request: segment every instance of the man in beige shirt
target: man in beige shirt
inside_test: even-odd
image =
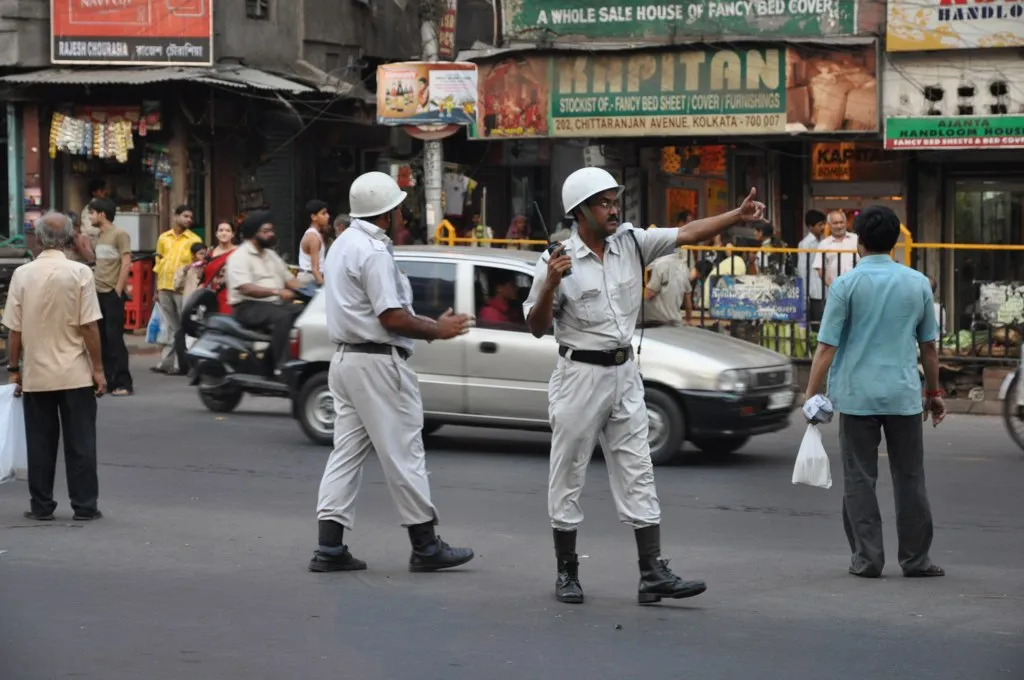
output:
[[[99,198],[92,201],[89,207],[90,220],[99,230],[95,248],[95,286],[103,319],[100,329],[103,365],[112,396],[130,396],[133,392],[133,380],[130,372],[128,351],[124,341],[125,305],[125,291],[131,267],[131,242],[129,234],[113,225],[117,207],[109,199]]]
[[[64,433],[64,450],[69,494],[76,522],[101,518],[97,505],[96,398],[106,391],[106,380],[101,360],[99,322],[102,318],[92,273],[86,265],[68,260],[63,250],[71,244],[74,229],[68,216],[51,212],[37,220],[36,234],[45,249],[36,260],[19,267],[12,276],[2,323],[10,330],[8,371],[23,399],[27,441],[28,475],[31,505],[24,517],[41,521],[52,521],[57,504],[52,498],[60,433]]]
[[[243,242],[227,261],[228,300],[239,323],[253,330],[270,334],[272,338],[271,349],[273,364],[269,371],[271,375],[279,370],[287,354],[293,322],[301,307],[289,304],[295,299],[294,290],[300,287],[299,281],[293,276],[285,262],[274,250],[277,243],[271,215],[268,211],[257,211],[247,215],[240,228]]]

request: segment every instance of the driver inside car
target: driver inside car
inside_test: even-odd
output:
[[[513,325],[525,327],[525,320],[519,296],[519,291],[513,272],[495,270],[489,273],[489,282],[491,297],[488,301],[479,311],[477,317],[479,322],[490,324]]]
[[[242,244],[228,259],[226,267],[229,303],[233,310],[233,315],[240,324],[252,330],[269,334],[272,338],[270,352],[273,362],[273,374],[279,375],[289,347],[290,333],[295,317],[302,307],[290,304],[296,298],[294,291],[302,286],[275,249],[277,241],[270,211],[255,211],[247,216],[241,225]]]

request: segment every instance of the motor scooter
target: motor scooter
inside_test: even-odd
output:
[[[197,339],[188,350],[190,384],[198,387],[199,399],[209,410],[218,413],[227,413],[236,409],[245,394],[269,397],[290,398],[289,385],[282,378],[274,375],[273,361],[269,355],[271,339],[269,335],[244,327],[232,316],[214,312],[218,307],[215,291],[200,288],[186,300],[182,314],[182,326],[186,335]],[[287,304],[294,305],[294,318],[298,317],[304,307],[316,295],[317,287],[311,284],[295,291],[297,300]]]

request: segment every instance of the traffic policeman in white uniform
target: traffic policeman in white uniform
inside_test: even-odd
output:
[[[356,178],[349,191],[352,222],[329,251],[324,268],[328,335],[338,348],[329,368],[329,388],[335,403],[334,446],[321,481],[318,505],[319,545],[308,568],[315,572],[364,570],[367,564],[353,556],[343,542],[344,529],[353,527],[354,507],[366,458],[374,451],[380,460],[389,490],[412,543],[410,572],[433,571],[465,564],[475,556],[470,549],[450,547],[435,534],[438,513],[431,499],[422,438],[423,412],[417,377],[407,364],[416,339],[445,340],[467,333],[471,318],[447,312],[436,320],[415,315],[409,281],[396,264],[388,231],[398,218],[399,207],[407,196],[389,175],[373,171]]]
[[[566,216],[575,219],[570,238],[538,262],[532,288],[524,309],[531,332],[540,339],[553,324],[561,358],[549,382],[549,418],[553,433],[550,463],[548,502],[557,562],[556,599],[568,603],[583,603],[576,549],[577,529],[583,519],[579,501],[589,460],[599,440],[605,453],[613,498],[621,521],[634,528],[640,567],[638,603],[651,604],[666,598],[686,598],[706,591],[704,582],[684,580],[674,574],[661,558],[660,513],[648,443],[648,418],[641,375],[634,360],[633,338],[641,302],[644,265],[683,245],[700,243],[735,225],[761,218],[764,209],[752,190],[740,208],[722,215],[694,221],[677,229],[638,230],[619,221],[621,187],[609,173],[599,168],[585,168],[572,173],[563,184],[562,197]]]

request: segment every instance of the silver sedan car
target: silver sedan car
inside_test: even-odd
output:
[[[448,309],[477,316],[476,326],[460,338],[435,343],[418,342],[410,362],[419,377],[425,416],[424,434],[431,434],[446,424],[548,431],[548,381],[559,357],[552,331],[539,340],[531,335],[522,319],[522,304],[530,288],[539,253],[487,248],[413,247],[395,248],[397,264],[410,279],[416,312],[434,318]],[[640,365],[646,389],[652,459],[659,464],[670,462],[680,454],[685,440],[704,451],[726,454],[741,448],[752,436],[786,429],[795,401],[794,369],[790,358],[755,345],[706,330],[686,327],[654,327],[645,330]],[[323,293],[309,303],[295,325],[289,382],[292,388],[293,414],[310,440],[326,445],[332,443],[334,410],[327,384],[328,363],[336,349],[327,336]]]

